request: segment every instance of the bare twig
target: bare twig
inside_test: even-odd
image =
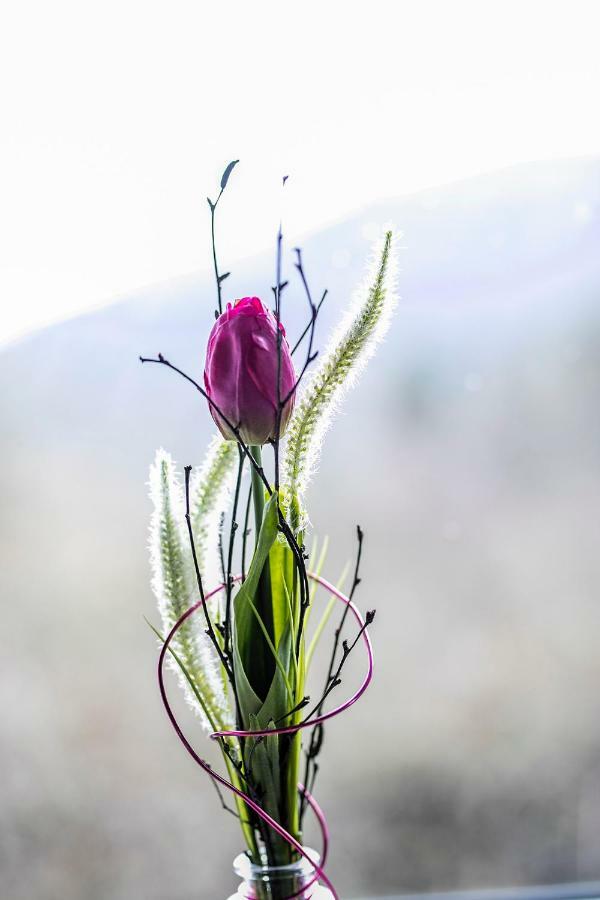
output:
[[[188,465],[184,468],[185,474],[185,489],[186,509],[185,516],[192,555],[197,582],[207,627],[206,632],[212,642],[230,681],[235,688],[232,670],[216,636],[206,602],[202,579],[199,567],[191,522],[190,509],[190,475],[192,467]]]
[[[242,557],[241,561],[242,573],[242,584],[246,578],[246,551],[247,539],[251,531],[248,526],[249,524],[249,518],[252,496],[252,484],[249,484],[244,521],[244,528],[242,538]]]
[[[312,322],[312,313],[308,322],[300,336],[296,342],[291,352],[292,357],[295,354],[299,347],[311,328]],[[318,314],[325,300],[328,293],[328,289],[325,289],[316,307],[317,313]]]
[[[226,576],[226,598],[224,642],[225,653],[230,659],[232,650],[231,643],[231,608],[233,588],[234,581],[232,568],[233,564],[233,554],[236,534],[238,526],[236,519],[244,461],[244,455],[242,450],[238,445],[239,457],[239,463],[232,512],[229,546]]]
[[[320,715],[325,701],[333,689],[341,683],[340,676],[344,665],[351,651],[357,643],[366,627],[372,623],[375,612],[367,612],[365,625],[361,628],[351,646],[345,640],[342,645],[343,649],[342,657],[335,673],[334,668],[338,649],[340,636],[345,624],[349,609],[348,603],[343,612],[339,625],[335,632],[334,642],[323,693],[318,703],[303,721],[308,721],[314,715]],[[308,750],[305,754],[305,769],[304,784],[314,783],[318,766],[315,761],[321,749],[324,738],[324,730],[321,722],[312,729]],[[349,597],[351,601],[361,580],[359,575],[363,544],[364,534],[361,528],[357,524],[357,534],[358,546],[353,581]],[[306,807],[306,799],[302,797],[300,807],[300,820],[301,824]],[[311,766],[313,771],[311,782]]]
[[[228,164],[221,178],[219,195],[214,203],[208,196],[207,199],[211,213],[211,235],[212,251],[214,271],[217,289],[218,305],[218,309],[215,313],[215,319],[222,313],[222,292],[221,288],[222,282],[230,275],[229,271],[220,275],[217,260],[215,234],[215,213],[219,202],[227,184],[230,175],[233,169],[240,160],[234,160]]]
[[[251,827],[251,823],[247,820],[242,818],[237,811],[228,806],[224,798],[218,782],[211,776],[210,780],[214,787],[221,804],[222,809],[234,816],[235,818],[240,820],[241,823]],[[211,769],[212,767],[207,764],[207,768]]]

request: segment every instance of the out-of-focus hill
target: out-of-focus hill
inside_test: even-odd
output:
[[[361,522],[367,535],[362,604],[379,609],[374,629],[378,668],[375,685],[361,707],[330,727],[320,788],[335,834],[331,866],[343,895],[599,876],[600,740],[599,714],[600,568],[597,515],[600,490],[600,159],[526,165],[375,206],[303,240],[306,269],[316,294],[325,285],[330,291],[318,332],[322,345],[360,279],[372,235],[389,220],[403,232],[399,308],[389,336],[329,434],[310,500],[315,530],[333,539],[328,564],[334,577],[353,550],[354,523]],[[144,483],[155,448],[164,444],[182,464],[199,462],[212,428],[199,396],[170,372],[138,363],[138,355],[160,352],[199,377],[215,298],[209,276],[173,282],[31,336],[0,352],[2,620],[0,762],[5,788],[0,814],[0,874],[10,898],[182,898],[227,896],[229,862],[240,843],[235,827],[168,731],[155,689],[155,647],[141,616],[153,616],[145,545],[149,508]],[[274,261],[268,255],[234,265],[228,295],[269,294]],[[305,301],[293,275],[289,251],[286,327],[293,336],[305,322]]]

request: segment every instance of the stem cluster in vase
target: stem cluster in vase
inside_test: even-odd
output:
[[[219,429],[200,468],[185,467],[183,483],[171,456],[159,450],[151,472],[151,492],[154,508],[151,529],[152,580],[163,623],[161,662],[167,657],[203,724],[219,744],[229,779],[221,777],[192,750],[168,707],[161,674],[161,690],[170,718],[187,748],[218,785],[234,791],[236,808],[229,807],[219,792],[223,807],[238,817],[252,863],[277,867],[295,862],[302,854],[303,821],[319,768],[325,721],[359,697],[371,676],[370,644],[366,630],[373,620],[374,611],[362,618],[352,602],[360,577],[363,532],[357,528],[358,550],[349,599],[337,592],[345,607],[334,633],[325,682],[311,699],[308,692],[310,665],[336,601],[336,589],[315,627],[312,614],[324,559],[308,561],[307,536],[310,528],[305,499],[324,435],[343,396],[385,332],[395,302],[393,232],[387,231],[375,250],[367,278],[323,354],[315,349],[318,319],[327,291],[314,302],[300,248],[294,250],[294,266],[309,318],[291,348],[282,321],[291,286],[283,277],[284,245],[282,227],[277,232],[273,310],[253,295],[223,306],[223,284],[229,273],[219,274],[215,241],[215,213],[237,160],[225,168],[216,202],[209,201],[217,303],[216,320],[209,335],[203,381],[185,372],[162,354],[139,358],[177,373],[198,393]],[[342,682],[346,661],[362,637],[369,655],[369,677],[359,692],[332,713],[325,712],[326,701]],[[294,367],[293,356],[303,352],[302,363]],[[356,630],[347,629],[349,610]],[[303,751],[302,738],[308,729],[309,738]],[[287,893],[267,893],[269,897],[291,896]]]

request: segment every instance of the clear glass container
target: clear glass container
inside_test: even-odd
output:
[[[236,893],[231,896],[228,900],[281,900],[332,900],[333,896],[330,891],[315,880],[314,869],[310,862],[303,857],[295,863],[280,866],[254,865],[246,854],[242,853],[235,858],[233,865],[235,873],[243,879]],[[314,861],[318,863],[319,854],[307,847],[307,852]]]

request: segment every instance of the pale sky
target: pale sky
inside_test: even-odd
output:
[[[493,2],[305,0],[301,2],[158,2],[130,0],[26,2],[6,4],[0,22],[0,342],[126,294],[138,288],[210,266],[207,195],[213,194],[226,161],[241,158],[220,209],[220,243],[224,264],[270,246],[282,208],[280,176],[290,174],[284,210],[288,234],[303,234],[372,202],[520,162],[600,153],[599,2]]]

